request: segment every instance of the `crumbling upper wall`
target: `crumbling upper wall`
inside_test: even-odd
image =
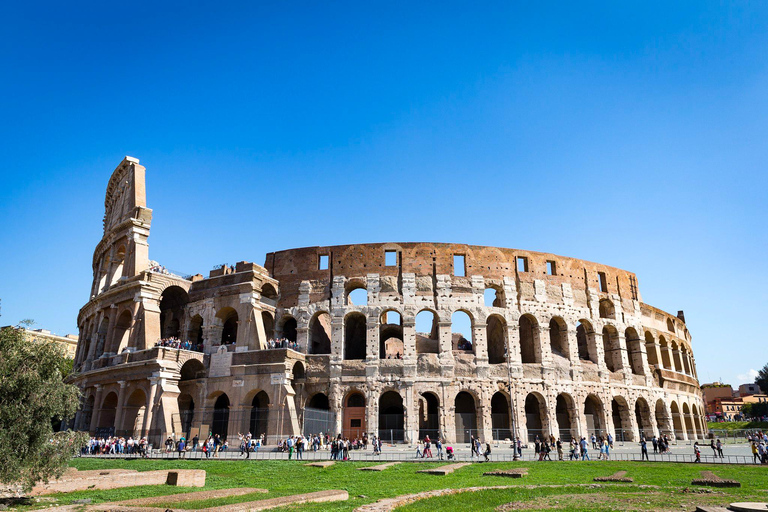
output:
[[[379,274],[381,282],[401,287],[403,274],[415,274],[417,282],[417,293],[430,294],[434,291],[432,282],[440,275],[452,276],[452,293],[471,293],[471,276],[483,276],[488,284],[501,284],[505,278],[516,280],[521,298],[534,298],[536,280],[546,281],[548,290],[555,294],[559,294],[563,284],[569,284],[576,304],[586,304],[589,289],[601,291],[601,272],[605,275],[605,293],[618,295],[625,301],[641,300],[635,274],[602,264],[544,253],[514,249],[443,243],[378,243],[311,247],[285,250],[267,254],[265,266],[272,276],[280,282],[280,307],[292,307],[297,305],[300,283],[307,280],[312,283],[311,302],[330,299],[330,285],[334,277],[363,278],[369,274]],[[454,255],[464,256],[465,266],[464,277],[457,276],[454,270]],[[396,266],[385,265],[386,251],[395,251],[397,255]],[[517,258],[526,258],[527,271],[519,271]],[[320,269],[320,256],[328,256],[328,269]],[[555,267],[553,276],[547,273],[547,262],[553,262]],[[558,301],[562,297],[551,297]]]

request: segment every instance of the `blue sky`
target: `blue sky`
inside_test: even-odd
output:
[[[765,363],[766,258],[768,109],[768,2],[502,2],[493,4],[388,2],[113,3],[18,3],[4,6],[0,39],[0,147],[1,325],[29,318],[58,333],[72,332],[90,287],[92,252],[101,235],[104,192],[109,175],[125,154],[137,157],[147,168],[149,205],[154,211],[149,255],[173,270],[207,273],[215,264],[245,260],[263,262],[265,252],[299,246],[382,241],[446,241],[537,250],[596,261],[637,272],[644,301],[671,312],[685,309],[701,380],[739,381]]]

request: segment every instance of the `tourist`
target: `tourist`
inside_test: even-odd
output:
[[[755,463],[759,463],[760,461],[758,444],[754,441],[752,441],[751,444],[751,451],[753,455],[753,462]]]
[[[607,437],[608,447],[609,445],[610,449],[613,449],[614,442],[612,434],[609,433]]]
[[[179,454],[179,458],[183,458],[185,455],[186,446],[185,439],[184,437],[181,437],[177,445],[177,450]]]
[[[658,452],[658,441],[656,435],[654,435],[652,439],[652,442],[654,454],[657,454]]]
[[[645,459],[649,461],[649,457],[647,447],[647,443],[644,437],[642,437],[640,442],[641,450],[641,461]]]
[[[597,450],[597,439],[595,434],[593,433],[591,436],[592,449]]]
[[[421,448],[421,440],[417,440],[416,447],[416,458],[423,458],[424,455]]]
[[[290,436],[287,440],[286,443],[288,450],[288,460],[291,460],[294,450],[295,443],[294,436]]]
[[[715,457],[717,457],[717,451],[714,438],[712,438],[710,444],[710,448],[712,449],[714,458]]]
[[[586,460],[590,460],[588,453],[587,444],[587,440],[583,437],[582,436],[580,443],[581,459],[582,461]],[[594,438],[594,433],[593,436]]]
[[[435,444],[438,456],[441,460],[443,460],[443,456],[442,445],[440,438],[439,437],[435,440]]]
[[[701,461],[701,451],[698,442],[695,442],[693,448],[695,457],[695,461],[693,462],[700,463]]]
[[[563,459],[563,448],[561,440],[558,438],[556,442],[557,451],[558,455],[558,460],[562,461]]]
[[[721,441],[719,440],[721,439],[717,439],[716,447],[717,449],[717,454],[721,459],[724,458],[722,447],[723,446]]]
[[[199,437],[196,433],[192,440],[192,452],[196,452],[199,446]],[[129,439],[132,448],[133,443],[131,439]]]
[[[486,442],[486,446],[485,450],[483,454],[485,459],[485,463],[489,461],[489,457],[491,453],[491,447],[489,442]]]
[[[433,458],[433,456],[431,448],[431,441],[428,435],[427,435],[424,440],[424,450],[422,456],[422,458]]]

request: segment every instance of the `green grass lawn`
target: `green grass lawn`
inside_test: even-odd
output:
[[[153,505],[165,508],[198,508],[329,489],[343,489],[349,492],[350,500],[345,502],[304,505],[301,510],[351,510],[360,505],[383,498],[435,489],[509,485],[515,489],[484,491],[427,499],[406,506],[401,510],[493,510],[501,504],[517,501],[527,510],[693,510],[696,504],[726,504],[739,500],[768,501],[768,468],[756,466],[623,462],[541,462],[472,464],[446,476],[418,474],[416,470],[438,466],[438,463],[401,463],[381,472],[362,472],[355,469],[377,462],[355,462],[339,463],[327,469],[306,467],[301,463],[285,461],[191,461],[74,459],[71,465],[81,470],[116,468],[144,470],[167,469],[205,469],[208,473],[204,489],[163,486],[148,486],[101,491],[88,491],[51,495],[52,500],[34,503],[32,507],[70,504],[74,499],[91,498],[94,503],[202,490],[242,487],[266,488],[269,494],[254,494],[182,504]],[[689,484],[704,469],[711,469],[720,477],[740,480],[741,489],[715,489],[710,493]],[[481,476],[484,471],[527,466],[530,475],[521,479]],[[608,475],[624,469],[635,481],[631,484],[593,484],[592,477]]]
[[[755,429],[764,430],[768,429],[768,422],[752,421],[743,421],[739,422],[707,422],[708,429],[713,430],[750,430]]]

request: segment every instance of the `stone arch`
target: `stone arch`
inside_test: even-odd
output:
[[[644,375],[644,370],[642,348],[642,342],[635,328],[630,327],[625,330],[625,338],[627,346],[629,363],[632,373],[636,375]]]
[[[545,398],[541,394],[533,392],[526,396],[524,408],[525,408],[526,426],[528,433],[528,441],[535,441],[537,435],[541,441],[549,436],[547,409]]]
[[[291,315],[285,315],[281,316],[279,324],[279,330],[282,338],[284,338],[290,342],[294,342],[297,340],[298,332],[298,324],[296,319]]]
[[[214,435],[218,434],[222,440],[226,439],[228,434],[228,428],[230,408],[230,401],[228,395],[225,393],[220,393],[216,398],[214,405],[211,426],[211,431]]]
[[[343,412],[343,427],[342,432],[344,437],[352,439],[360,437],[366,432],[366,399],[364,394],[356,388],[349,391],[343,401],[344,405]]]
[[[314,409],[323,410],[330,410],[330,402],[328,397],[324,392],[319,392],[312,395],[307,402],[307,407]]]
[[[466,310],[460,309],[453,312],[451,320],[452,346],[453,350],[461,350],[474,352],[475,345],[473,336],[474,324],[474,317]]]
[[[237,340],[237,335],[239,319],[236,311],[230,307],[225,307],[220,309],[216,315],[216,317],[222,326],[220,345],[236,344]]]
[[[635,417],[640,436],[649,439],[654,435],[652,426],[651,411],[647,401],[643,397],[639,397],[635,403]]]
[[[202,362],[197,359],[189,359],[182,365],[179,370],[181,382],[199,379],[205,377],[205,367]]]
[[[325,311],[319,311],[312,318],[309,325],[309,342],[308,353],[313,354],[331,354],[331,317],[329,313]]]
[[[382,359],[400,359],[404,354],[402,314],[394,308],[388,308],[381,313],[379,326],[379,357]]]
[[[491,398],[491,414],[492,438],[496,440],[501,440],[512,439],[510,407],[510,403],[506,394],[498,390]]]
[[[666,323],[667,327],[667,331],[672,332],[670,333],[675,333],[675,330],[674,323],[671,318],[667,318]]]
[[[683,367],[681,362],[680,353],[679,348],[678,350],[678,345],[675,340],[671,340],[671,347],[674,367],[674,371],[678,373],[683,373]]]
[[[698,430],[699,436],[703,438],[706,431],[705,425],[700,411],[695,403],[692,407],[692,413],[695,427]]]
[[[265,336],[266,340],[270,340],[274,339],[275,335],[274,330],[274,318],[272,314],[266,311],[262,311],[261,316],[264,327]]]
[[[675,436],[677,437],[678,435],[682,437],[684,435],[685,429],[682,416],[678,405],[676,401],[672,401],[670,407],[670,408]]]
[[[475,397],[469,391],[460,391],[456,396],[454,400],[455,416],[455,420],[456,442],[470,443],[470,436],[477,436],[477,414]]]
[[[566,322],[560,317],[556,316],[556,317],[551,318],[549,325],[550,348],[553,355],[560,356],[569,359],[568,337],[567,336],[568,330]]]
[[[691,368],[689,361],[689,352],[686,346],[681,342],[680,349],[681,358],[682,360],[684,373],[688,375],[692,375]]]
[[[180,287],[175,285],[171,285],[164,289],[159,299],[160,318],[161,338],[168,338],[174,337],[180,339],[182,336],[181,327],[184,321],[185,309],[189,301],[189,297],[187,291]]]
[[[439,415],[440,409],[440,398],[433,392],[423,392],[419,398],[419,439],[424,439],[427,435],[433,439],[437,439],[439,435],[440,429]]]
[[[386,441],[392,442],[404,440],[405,410],[403,403],[403,399],[399,392],[393,390],[389,390],[382,393],[379,398],[379,413],[378,422],[379,436]]]
[[[662,362],[664,369],[670,370],[673,369],[670,357],[670,349],[664,336],[662,334],[659,338],[659,346],[661,354]]]
[[[617,330],[611,325],[605,325],[602,332],[604,352],[604,358],[606,366],[610,372],[622,371],[623,365],[619,340]]]
[[[351,312],[344,319],[344,360],[362,360],[366,359],[367,331],[367,323],[366,318],[362,313],[356,312]]]
[[[367,288],[365,282],[360,279],[350,279],[345,286],[345,304],[352,306],[368,306]]]
[[[614,429],[614,439],[621,441],[634,441],[634,433],[632,429],[629,406],[625,398],[621,396],[614,396],[611,402],[611,411]]]
[[[123,412],[122,425],[118,428],[126,435],[130,435],[135,438],[141,436],[143,424],[147,409],[147,395],[143,389],[137,388],[129,395],[123,407]]]
[[[195,314],[190,321],[187,339],[191,342],[193,350],[201,351],[203,349],[204,341],[204,318],[199,314]]]
[[[119,245],[115,251],[113,260],[112,261],[112,274],[110,280],[110,286],[116,285],[123,276],[124,264],[125,263],[126,249],[125,245]]]
[[[489,364],[498,364],[506,362],[507,346],[507,339],[508,329],[505,319],[499,315],[494,314],[487,317],[486,334],[488,357]]]
[[[99,419],[97,427],[104,428],[115,427],[116,410],[118,403],[118,395],[113,391],[107,394],[103,399],[101,405]]]
[[[263,434],[265,439],[267,439],[269,422],[270,406],[270,398],[264,390],[260,390],[253,395],[250,404],[249,431],[255,439]]]
[[[615,308],[613,302],[609,299],[605,298],[600,300],[599,305],[599,314],[600,318],[609,319],[615,319],[616,315],[615,312]]]
[[[559,393],[556,398],[556,415],[559,431],[559,438],[563,441],[568,442],[578,434],[578,414],[575,402],[572,396],[567,393]]]
[[[518,326],[519,332],[520,351],[522,363],[541,363],[541,353],[539,339],[539,327],[538,322],[534,316],[530,314],[525,314],[520,317]]]
[[[663,399],[657,399],[655,406],[655,416],[658,430],[660,434],[674,435],[674,434],[670,420],[670,415]]]
[[[179,412],[180,423],[182,431],[186,437],[189,437],[193,422],[195,409],[195,403],[192,394],[183,391],[177,398],[177,404]]]
[[[595,331],[590,322],[582,319],[579,322],[576,328],[579,359],[583,361],[590,361],[593,363],[597,364],[598,360],[597,355],[597,344]]]
[[[486,283],[484,293],[484,305],[487,307],[492,307],[501,308],[505,307],[506,302],[503,288],[501,285],[492,283]]]
[[[656,348],[656,342],[653,335],[650,331],[645,331],[645,343],[648,365],[651,366],[659,366],[658,354]]]
[[[415,342],[417,354],[426,353],[439,353],[439,318],[436,312],[430,309],[422,309],[417,314],[415,318],[416,339]],[[424,329],[428,327],[429,331]]]
[[[263,283],[261,289],[261,295],[262,297],[275,302],[278,298],[278,294],[274,286],[270,283]]]
[[[125,310],[118,316],[112,338],[112,342],[110,345],[109,352],[113,353],[117,353],[122,349],[129,346],[130,344],[131,333],[133,324],[133,317],[130,310]]]
[[[583,409],[586,423],[587,435],[589,435],[593,433],[599,437],[605,432],[606,426],[605,412],[602,402],[598,396],[594,394],[589,394],[585,400]]]
[[[687,402],[683,402],[682,407],[682,411],[686,434],[689,439],[694,439],[696,436],[696,432],[693,423],[690,408]]]
[[[105,315],[102,319],[99,325],[97,332],[97,338],[96,349],[94,355],[94,359],[99,357],[103,354],[105,347],[106,340],[110,325],[109,317]]]

